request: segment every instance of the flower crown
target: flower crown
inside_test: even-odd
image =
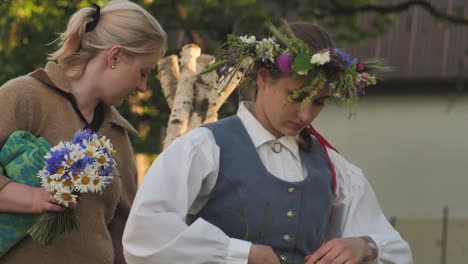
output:
[[[302,86],[296,90],[284,102],[302,101],[303,104],[309,103],[314,96],[322,89],[328,86],[330,90],[330,95],[339,101],[352,104],[357,101],[358,96],[364,93],[366,86],[376,85],[376,78],[368,72],[387,71],[391,68],[384,65],[382,61],[378,60],[359,61],[337,48],[329,48],[313,52],[304,41],[296,37],[289,26],[285,23],[286,34],[281,33],[273,24],[267,22],[267,26],[274,38],[265,38],[259,41],[253,36],[237,36],[230,33],[220,60],[206,68],[201,74],[217,69],[220,79],[238,76],[248,76],[255,72],[260,67],[265,67],[274,72],[293,74],[291,76],[305,76],[305,80]]]

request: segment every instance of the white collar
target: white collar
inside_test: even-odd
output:
[[[248,101],[244,101],[240,103],[240,105],[237,114],[246,129],[254,144],[255,148],[257,148],[262,145],[269,142],[279,142],[285,147],[300,161],[299,149],[295,136],[284,136],[277,139],[267,130],[263,126],[254,116],[250,111],[255,103]]]

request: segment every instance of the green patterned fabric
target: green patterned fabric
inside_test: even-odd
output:
[[[41,181],[36,175],[38,171],[42,169],[45,164],[45,160],[44,156],[48,153],[51,147],[43,138],[38,138],[26,131],[15,131],[9,138],[0,151],[0,173],[10,178],[15,182],[37,187],[41,185]],[[26,214],[0,213],[0,256],[4,255],[9,249],[26,236],[29,229],[35,221],[36,215]]]

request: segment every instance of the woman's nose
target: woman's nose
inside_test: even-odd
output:
[[[302,123],[307,124],[311,123],[313,120],[313,107],[311,103],[307,103],[309,104],[301,105],[299,110],[298,115],[299,118]]]
[[[142,92],[140,93],[144,93],[147,89],[147,85],[146,81],[141,83],[139,83],[141,84],[137,86],[137,91]]]

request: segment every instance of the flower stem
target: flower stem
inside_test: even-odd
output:
[[[32,227],[28,230],[28,234],[35,240],[44,245],[50,244],[55,236],[65,232],[68,232],[79,229],[79,224],[75,214],[75,210],[70,208],[66,208],[64,212],[49,212],[45,213],[38,217],[38,218]]]

